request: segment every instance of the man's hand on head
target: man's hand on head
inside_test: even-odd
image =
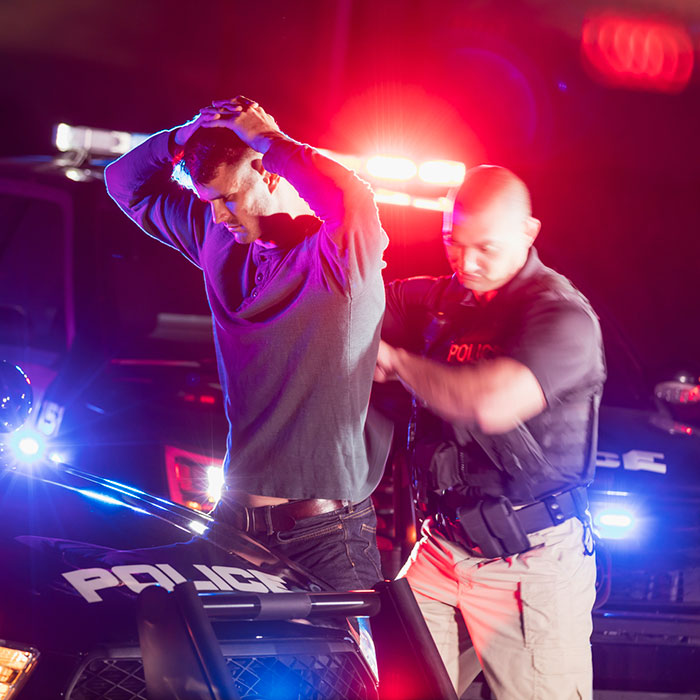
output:
[[[173,137],[176,144],[183,147],[185,144],[196,130],[209,118],[204,116],[204,108],[200,113],[184,124],[177,128]]]
[[[231,129],[246,143],[258,152],[265,153],[270,145],[270,135],[283,135],[273,117],[269,115],[257,103],[242,96],[238,96],[232,99],[215,101],[210,105],[201,109],[197,115],[176,130],[173,138],[177,145],[184,146],[195,131],[200,128],[222,127]]]
[[[239,138],[255,150],[261,153],[266,153],[271,143],[271,136],[283,135],[273,117],[265,112],[257,103],[242,96],[238,96],[230,100],[214,101],[211,106],[203,109],[200,115],[204,120],[198,125],[205,128],[218,127],[229,128],[237,134]]]

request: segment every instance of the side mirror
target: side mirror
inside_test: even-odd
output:
[[[5,361],[0,361],[0,433],[10,433],[21,427],[27,419],[32,408],[33,400],[33,393],[30,381],[25,373],[17,366]]]

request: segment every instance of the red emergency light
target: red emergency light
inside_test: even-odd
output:
[[[588,18],[583,24],[581,49],[585,61],[595,74],[609,84],[666,92],[679,92],[687,85],[693,69],[694,55],[692,41],[685,27],[670,21],[605,14]]]

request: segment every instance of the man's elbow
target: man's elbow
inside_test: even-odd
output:
[[[105,167],[104,174],[104,181],[107,192],[112,199],[115,199],[115,191],[117,188],[118,177],[117,173],[117,169],[115,169],[116,162],[113,162]]]
[[[109,164],[104,171],[104,182],[106,191],[110,198],[119,206],[123,209],[130,209],[130,201],[133,196],[132,188],[128,186],[128,179],[125,175],[118,160]]]

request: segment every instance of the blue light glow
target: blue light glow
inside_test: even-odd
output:
[[[190,529],[199,534],[203,534],[207,531],[207,526],[203,523],[196,521],[190,521],[189,525]]]
[[[97,501],[111,505],[119,506],[128,508],[133,511],[147,515],[150,515],[147,511],[109,496],[105,494],[94,491],[81,489],[73,489],[82,495]]]
[[[21,439],[17,444],[18,451],[28,457],[34,458],[40,452],[40,444],[36,438],[27,436]]]
[[[630,515],[624,514],[607,513],[600,516],[599,520],[600,524],[607,527],[628,528],[632,525],[633,521],[632,517]]]
[[[143,491],[138,489],[132,486],[118,482],[108,479],[104,479],[105,483],[107,483],[113,486],[118,488],[119,490],[128,491],[138,495],[148,495]]]
[[[593,520],[599,535],[605,539],[622,539],[629,536],[635,530],[636,520],[634,513],[628,509],[620,507],[608,507],[595,513]]]
[[[26,464],[33,464],[39,461],[44,457],[46,450],[46,443],[44,437],[39,433],[33,430],[23,429],[15,433],[12,437],[10,443],[10,448],[15,459],[19,462]]]

